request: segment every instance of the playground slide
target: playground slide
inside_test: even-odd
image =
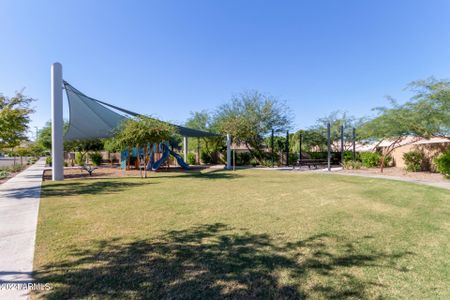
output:
[[[151,170],[155,171],[168,159],[169,155],[170,155],[174,156],[180,166],[184,169],[188,170],[189,166],[183,159],[180,155],[170,150],[168,146],[163,144],[162,146],[163,150],[163,152],[162,157],[151,165]]]
[[[170,150],[169,150],[171,155],[174,156],[180,166],[184,169],[188,170],[189,168],[189,166],[183,159],[180,155]]]
[[[155,163],[154,158],[154,151],[152,150],[149,155],[149,159],[148,163],[146,167],[146,170],[152,170],[154,163]]]
[[[163,143],[162,147],[163,149],[163,153],[160,159],[153,163],[153,164],[151,167],[152,170],[155,171],[168,159],[170,152],[169,148],[165,145]]]

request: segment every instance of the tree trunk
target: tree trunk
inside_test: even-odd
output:
[[[385,162],[385,157],[384,153],[381,157],[380,172],[383,173]]]
[[[139,144],[136,145],[137,155],[137,163],[139,170],[140,175],[141,179],[143,177],[142,172],[141,166],[140,163],[141,162],[140,157],[140,151]]]
[[[148,148],[147,143],[144,148],[144,177],[147,178],[147,172],[148,156]]]
[[[128,150],[127,165],[127,170],[130,170],[131,166],[131,148],[129,145]]]

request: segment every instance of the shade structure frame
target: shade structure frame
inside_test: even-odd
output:
[[[78,90],[66,81],[63,82],[69,106],[69,125],[64,137],[65,141],[76,140],[87,140],[101,138],[108,138],[113,136],[115,130],[122,122],[128,118],[142,115],[88,96]],[[214,133],[193,129],[178,125],[170,124],[175,126],[180,135],[186,137],[220,137],[220,135]],[[112,110],[113,109],[119,111],[126,116],[122,115]]]

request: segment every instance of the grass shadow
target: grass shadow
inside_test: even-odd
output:
[[[158,172],[157,175],[158,178],[183,178],[187,179],[191,178],[209,180],[232,179],[237,179],[243,176],[234,172],[221,169],[217,169],[215,170],[186,170],[181,173],[173,174],[175,173],[162,172]]]
[[[92,181],[88,180],[66,183],[47,183],[42,186],[42,195],[45,197],[58,197],[80,195],[85,195],[108,194],[117,193],[142,185],[157,184],[157,183],[146,180],[139,181],[132,178],[108,179],[103,178],[100,180]]]
[[[315,235],[295,243],[279,244],[266,234],[255,234],[247,232],[235,233],[226,224],[217,223],[195,226],[186,230],[170,231],[153,239],[128,242],[117,239],[98,241],[89,248],[75,249],[69,255],[67,260],[42,266],[35,273],[36,282],[53,284],[53,288],[44,296],[49,299],[85,298],[220,299],[258,299],[262,298],[291,299],[306,298],[310,296],[322,298],[368,298],[368,288],[379,283],[371,282],[344,271],[356,268],[394,268],[392,262],[410,253],[385,254],[380,252],[360,253],[357,248],[359,242],[324,234]],[[310,279],[319,276],[324,280],[315,283]],[[333,250],[341,246],[343,250],[336,254]]]

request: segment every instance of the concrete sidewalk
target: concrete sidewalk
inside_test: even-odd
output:
[[[37,163],[30,167],[26,170],[0,185],[0,299],[27,299],[30,290],[25,288],[25,284],[32,282],[33,259],[36,233],[37,221],[43,172],[45,165],[45,159],[40,159]]]

